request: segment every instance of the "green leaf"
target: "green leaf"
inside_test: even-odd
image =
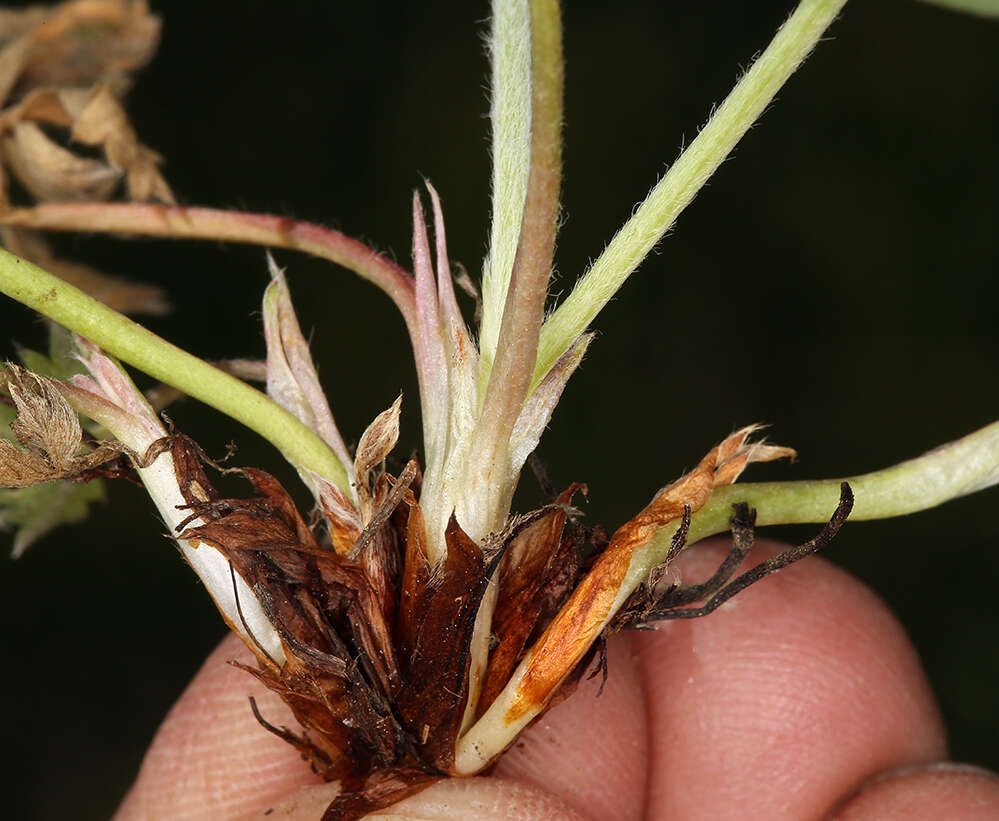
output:
[[[924,2],[947,8],[951,10],[986,17],[999,18],[999,0],[921,0]]]
[[[10,489],[0,489],[0,526],[16,530],[12,552],[14,558],[19,557],[29,546],[60,525],[78,523],[87,518],[89,505],[105,498],[105,487],[100,479],[83,484],[77,484],[65,482],[51,482],[26,488]]]

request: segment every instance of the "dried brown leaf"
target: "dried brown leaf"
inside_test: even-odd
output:
[[[120,179],[120,172],[103,162],[78,156],[56,144],[35,123],[25,121],[17,123],[3,141],[4,160],[15,176],[33,196],[42,201],[103,200],[110,196]]]
[[[11,423],[11,430],[23,449],[4,439],[0,439],[0,487],[27,487],[49,481],[76,477],[118,457],[123,449],[118,443],[101,442],[94,449],[81,452],[82,430],[76,413],[62,395],[54,381],[39,376],[9,363],[2,376],[19,416]]]
[[[585,489],[582,485],[574,484],[557,498],[556,502],[512,537],[499,568],[499,593],[490,629],[496,640],[490,653],[477,708],[479,716],[484,712],[507,683],[512,672],[523,656],[529,640],[543,630],[567,597],[578,580],[579,568],[576,541],[565,530],[569,503],[576,492]]]
[[[431,576],[431,571],[426,542],[426,529],[425,520],[421,509],[413,494],[409,493],[406,498],[408,508],[405,535],[405,554],[403,558],[402,576],[399,587],[399,602],[396,625],[397,644],[400,658],[410,658],[415,651],[417,636],[417,608],[423,606],[423,597]]]
[[[175,201],[169,186],[160,174],[157,167],[162,159],[156,152],[140,143],[120,102],[106,85],[96,87],[90,99],[74,121],[71,131],[72,138],[86,144],[102,146],[110,166],[125,172],[129,194],[133,200],[171,203]]]
[[[426,584],[417,592],[411,605],[412,644],[409,653],[399,657],[405,683],[395,700],[396,710],[404,726],[419,743],[421,757],[440,771],[447,772],[453,768],[456,741],[467,701],[470,647],[476,616],[493,568],[485,564],[481,549],[463,532],[453,515],[446,530],[447,557]]]
[[[35,23],[30,29],[24,28],[32,41],[31,53],[23,68],[19,81],[21,87],[32,88],[42,86],[82,86],[100,82],[108,84],[120,95],[131,85],[130,74],[143,66],[150,60],[158,45],[160,30],[160,19],[151,14],[146,0],[73,0],[46,9],[38,25],[37,10],[27,9],[24,23]],[[12,21],[12,28],[16,29],[18,24]]]
[[[695,469],[660,491],[645,509],[615,532],[609,545],[574,591],[565,605],[529,652],[529,663],[505,718],[510,724],[545,705],[563,680],[575,667],[599,635],[608,619],[635,550],[650,540],[658,529],[684,515],[685,507],[694,513],[705,504],[716,486],[732,483],[749,463],[794,455],[791,449],[748,443],[748,436],[758,428],[751,425],[732,434],[707,454]]]
[[[684,585],[675,583],[659,591],[653,585],[636,591],[611,623],[608,633],[627,627],[635,627],[662,620],[696,618],[708,615],[746,587],[825,547],[834,537],[845,522],[853,508],[854,498],[850,485],[844,481],[841,485],[840,501],[829,521],[818,535],[804,544],[787,548],[737,576],[736,572],[752,548],[755,537],[756,511],[743,502],[733,505],[734,511],[731,521],[734,547],[712,576],[706,582]],[[674,536],[674,545],[670,552],[678,552],[677,540]]]
[[[441,775],[429,774],[419,769],[409,768],[397,768],[376,773],[364,781],[362,786],[340,794],[330,805],[322,817],[322,821],[358,821],[372,813],[390,806],[425,789],[435,782],[441,780]]]
[[[6,43],[0,51],[0,104],[6,101],[22,73],[30,57],[34,43],[32,37],[22,35]],[[36,18],[40,23],[42,18]]]
[[[400,395],[390,407],[376,416],[362,435],[356,451],[354,463],[358,500],[364,523],[367,524],[373,513],[373,497],[371,489],[372,471],[384,461],[398,440],[402,396]]]

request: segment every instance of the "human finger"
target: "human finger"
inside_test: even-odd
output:
[[[115,821],[143,821],[147,819],[182,818],[193,821],[241,818],[303,785],[319,781],[290,746],[262,728],[252,715],[247,697],[253,695],[262,714],[274,725],[298,726],[284,703],[245,672],[228,664],[231,658],[251,665],[255,661],[241,641],[230,635],[215,649],[164,720],[143,760],[137,779],[115,816]]]
[[[878,775],[842,804],[830,817],[830,821],[935,821],[946,818],[956,821],[994,821],[999,815],[999,776],[976,767],[946,763],[924,766],[908,767]]]
[[[859,581],[819,557],[811,557],[746,590],[707,618],[666,622],[658,631],[635,636],[647,697],[651,736],[647,819],[731,817],[777,819],[819,818],[872,774],[892,767],[944,758],[947,748],[941,720],[917,656],[900,625],[880,600]],[[728,547],[717,542],[691,549],[678,564],[685,581],[707,578],[722,560]],[[781,550],[779,546],[765,542],[754,549],[746,563],[751,565]]]

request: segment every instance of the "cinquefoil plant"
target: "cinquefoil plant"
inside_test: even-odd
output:
[[[727,438],[693,472],[661,491],[639,516],[620,528],[589,566],[572,570],[555,600],[542,602],[527,581],[551,581],[578,560],[569,494],[525,519],[509,519],[516,482],[567,381],[590,343],[589,324],[686,206],[821,35],[841,4],[804,3],[585,275],[545,319],[558,207],[561,81],[557,9],[543,4],[498,4],[493,30],[494,222],[482,284],[482,322],[470,333],[456,304],[438,195],[428,186],[435,248],[431,247],[419,201],[414,201],[413,275],[342,234],[235,213],[135,205],[46,205],[7,214],[7,225],[231,238],[311,250],[353,268],[382,287],[401,310],[416,357],[423,428],[422,477],[415,462],[389,476],[378,469],[397,439],[398,402],[371,424],[353,453],[343,443],[318,384],[282,276],[276,268],[264,302],[268,392],[281,408],[222,373],[164,344],[26,263],[10,261],[4,269],[3,289],[125,361],[244,422],[277,445],[302,476],[327,520],[318,534],[305,526],[269,478],[248,472],[262,498],[243,503],[218,498],[201,468],[201,457],[189,441],[167,431],[112,361],[86,341],[77,343],[89,374],[66,386],[9,368],[9,392],[20,417],[13,430],[20,445],[4,449],[9,483],[26,487],[45,479],[77,477],[124,455],[130,459],[227,619],[260,657],[263,678],[294,701],[311,736],[302,745],[318,769],[356,788],[331,813],[370,810],[369,790],[394,780],[399,791],[378,793],[388,800],[443,774],[471,774],[486,766],[547,703],[623,607],[639,622],[694,602],[678,591],[636,600],[644,579],[690,541],[729,527],[732,502],[749,501],[762,523],[843,520],[852,496],[839,482],[726,487],[751,462],[789,454],[785,449],[750,444],[745,429]],[[979,489],[996,480],[995,429],[990,428],[896,469],[853,478],[854,519],[898,515]],[[63,402],[109,429],[117,441],[78,455],[79,437]],[[531,615],[504,622],[504,578],[511,594],[531,598]],[[366,714],[391,715],[394,723],[385,738],[354,717]],[[342,697],[344,704],[319,716],[307,696],[324,704]],[[702,590],[711,607],[736,589],[729,585],[719,597]],[[273,558],[276,549],[296,556],[293,567]],[[314,574],[338,601],[320,599]],[[357,670],[345,663],[359,654],[366,660]],[[441,683],[427,703],[426,682]],[[440,644],[450,624],[461,628]],[[299,602],[284,613],[279,602]]]

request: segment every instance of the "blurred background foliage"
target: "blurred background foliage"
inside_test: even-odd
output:
[[[587,481],[590,519],[615,527],[737,425],[765,420],[775,441],[799,448],[798,464],[755,467],[747,479],[839,476],[884,467],[978,428],[999,416],[995,208],[999,26],[922,4],[896,0],[850,5],[830,36],[597,322],[599,337],[568,390],[539,451],[557,485]],[[165,174],[182,202],[268,211],[322,222],[364,239],[409,264],[409,192],[430,178],[443,196],[451,255],[478,276],[488,225],[487,101],[482,39],[488,7],[460,2],[374,3],[153,0],[165,23],[161,54],[141,76],[127,104],[142,140],[166,156]],[[151,506],[137,489],[121,483],[85,526],[58,531],[0,570],[0,622],[5,638],[4,725],[14,818],[107,818],[130,782],[158,723],[225,629],[199,584],[164,538]],[[567,290],[791,9],[783,2],[573,2],[565,10],[567,68],[565,226],[559,243],[557,292]],[[928,669],[949,726],[955,758],[999,768],[999,659],[992,644],[999,627],[996,489],[911,518],[848,526],[826,554],[876,589],[900,615]],[[298,308],[341,429],[349,441],[402,390],[406,395],[400,457],[419,445],[415,380],[403,327],[387,299],[356,277],[320,261],[282,251]],[[267,274],[261,248],[63,236],[59,250],[116,273],[163,284],[179,310],[148,325],[169,339],[206,358],[264,354],[258,305]],[[235,440],[238,463],[267,467],[293,485],[291,472],[265,443],[193,401],[169,411],[178,426],[218,456]],[[13,356],[13,339],[42,348],[45,331],[27,310],[1,305],[3,356]],[[808,537],[810,527],[771,531],[789,541]],[[538,501],[533,481],[525,476],[522,509]]]

